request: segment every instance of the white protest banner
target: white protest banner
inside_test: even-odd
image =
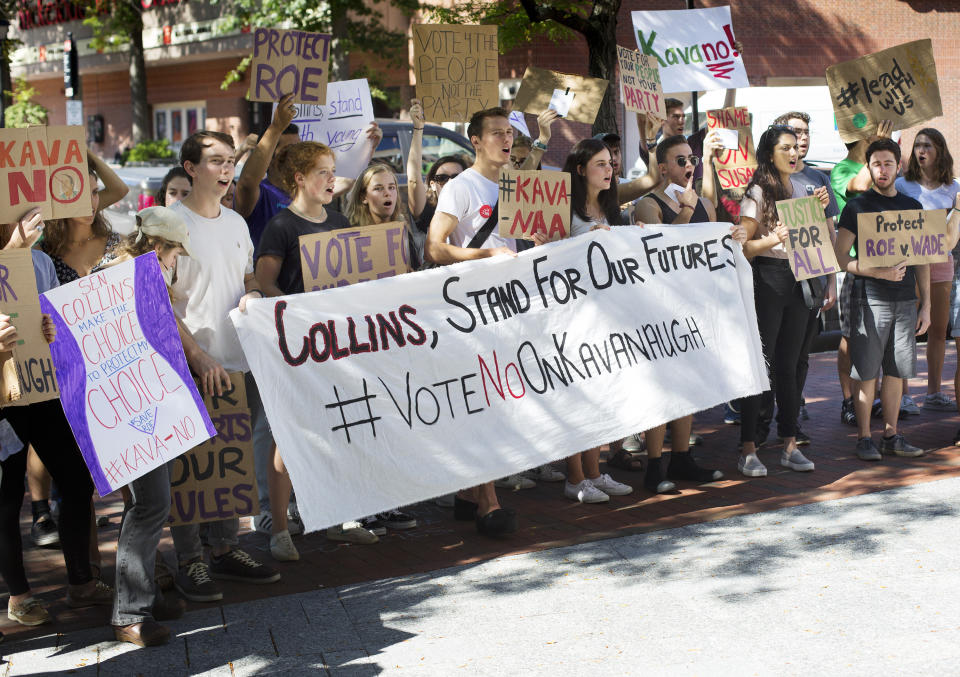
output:
[[[60,390],[63,409],[100,495],[106,495],[217,434],[187,366],[165,283],[156,254],[150,253],[116,265],[41,294],[41,309],[52,316],[57,328],[57,338],[50,346]]]
[[[357,285],[248,303],[246,313],[231,313],[296,493],[308,531],[473,486],[560,458],[769,387],[755,316],[751,268],[729,234],[729,224],[712,223],[677,227],[614,228],[552,243],[508,257],[478,260]]]
[[[8,128],[0,129],[0,192],[5,192],[7,197],[0,199],[0,223],[9,223],[17,220],[34,207],[40,207],[43,219],[55,219],[88,216],[92,213],[87,162],[85,128],[76,126],[50,126],[48,127]]]
[[[292,122],[298,126],[301,141],[316,141],[326,144],[335,152],[337,175],[356,179],[366,166],[365,154],[359,150],[368,140],[361,135],[366,126],[374,120],[373,106],[367,79],[357,79],[327,83],[326,104],[298,104],[296,114]]]
[[[664,93],[732,88],[749,87],[749,82],[742,58],[735,46],[729,5],[703,9],[651,11],[632,11],[631,16],[639,50],[644,53],[656,57],[660,68],[660,78]]]
[[[326,91],[329,75],[330,35],[300,31],[258,27],[254,29],[254,46],[250,68],[250,85],[247,97],[249,101],[276,102],[286,94],[293,93],[293,103],[323,104],[326,100]]]

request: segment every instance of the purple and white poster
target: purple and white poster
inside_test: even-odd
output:
[[[112,266],[40,295],[42,311],[53,316],[58,336],[50,347],[57,375],[63,409],[101,497],[217,435],[193,379],[184,355],[166,285],[156,256],[152,253]]]

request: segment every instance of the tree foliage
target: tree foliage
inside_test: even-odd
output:
[[[48,111],[41,105],[34,102],[33,97],[37,94],[37,90],[28,84],[24,78],[19,78],[14,81],[14,87],[12,92],[8,92],[12,97],[13,103],[6,107],[4,111],[4,118],[5,126],[9,128],[20,128],[47,124],[47,117]]]
[[[348,70],[348,57],[351,52],[368,52],[386,60],[391,65],[401,66],[407,63],[407,34],[402,31],[389,30],[384,23],[383,5],[391,5],[410,17],[419,7],[419,0],[375,0],[371,2],[358,2],[354,0],[330,0],[324,3],[313,0],[211,0],[224,7],[223,15],[230,18],[227,31],[241,26],[287,28],[330,34],[333,38],[331,48],[331,79],[345,79],[351,75]],[[225,88],[241,79],[251,60],[247,56],[227,75],[221,87]]]

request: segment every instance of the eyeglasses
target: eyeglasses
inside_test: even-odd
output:
[[[808,128],[801,128],[793,127],[791,128],[797,137],[805,136],[809,138],[810,132]]]
[[[459,173],[451,175],[449,174],[438,174],[433,177],[432,181],[442,185],[443,184],[459,175]]]
[[[676,162],[679,167],[685,167],[688,161],[693,168],[699,164],[700,158],[694,155],[688,156],[679,156],[676,158]]]

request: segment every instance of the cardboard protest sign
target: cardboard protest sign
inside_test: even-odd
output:
[[[7,354],[0,368],[0,405],[5,406],[27,405],[57,398],[59,392],[50,350],[41,330],[42,315],[30,249],[16,249],[8,251],[0,251],[0,313],[8,315],[12,324],[16,327],[19,339],[12,352]]]
[[[858,230],[857,253],[860,266],[866,268],[893,266],[905,261],[910,265],[916,265],[946,262],[950,251],[946,248],[947,226],[945,209],[932,210],[914,210],[862,213],[858,215]]]
[[[374,118],[373,106],[367,79],[357,79],[327,83],[326,102],[321,104],[298,104],[296,115],[292,122],[297,125],[301,141],[316,141],[326,144],[335,152],[337,176],[356,178],[366,166],[365,154],[358,149],[369,142],[363,135],[363,131]]]
[[[724,148],[713,162],[718,180],[722,200],[730,213],[739,216],[739,203],[757,167],[755,148],[752,136],[749,112],[745,106],[706,111],[708,130],[721,129],[733,130],[737,132],[738,141],[734,148]]]
[[[414,68],[416,79],[416,95],[421,100],[426,120],[433,122],[468,122],[473,113],[499,105],[499,61],[497,25],[413,25],[414,57]]]
[[[874,135],[880,120],[891,120],[894,131],[917,125],[943,114],[931,39],[927,38],[907,43],[850,61],[827,67],[826,76],[833,103],[838,131],[844,142],[851,142]]]
[[[271,28],[254,28],[254,48],[250,67],[251,81],[247,97],[249,101],[275,102],[287,94],[294,93],[293,103],[322,104],[326,102],[326,91],[329,72],[329,51],[331,36],[326,34]]]
[[[570,174],[566,172],[550,171],[501,169],[499,183],[499,234],[504,237],[530,240],[535,232],[542,232],[551,241],[568,237],[570,233],[571,213],[570,193],[571,189]]]
[[[156,254],[150,253],[91,274],[41,295],[41,309],[52,316],[57,328],[57,337],[51,348],[63,409],[101,497],[156,468],[216,434],[188,368],[165,283]]]
[[[653,113],[664,120],[667,116],[658,65],[654,57],[643,54],[638,51],[617,46],[620,74],[621,100],[627,110],[642,113]]]
[[[285,462],[308,531],[482,483],[551,461],[769,387],[756,320],[751,268],[730,234],[728,222],[673,227],[615,228],[570,238],[509,257],[477,260],[337,289],[248,302],[246,313],[230,312]]]
[[[410,271],[405,223],[397,221],[351,229],[341,229],[299,237],[302,271],[305,291],[314,291],[398,275]]]
[[[552,107],[563,113],[564,118],[572,121],[592,124],[596,117],[608,84],[606,80],[557,72],[530,66],[526,69],[514,102],[513,109],[537,115]],[[555,105],[551,106],[551,101],[556,101],[555,96],[562,100],[566,99],[573,93],[573,98],[566,111],[562,111]]]
[[[259,507],[253,452],[251,416],[247,401],[244,374],[230,373],[231,389],[222,395],[204,396],[203,401],[217,431],[216,436],[174,459],[170,466],[171,504],[170,525],[178,525],[225,519],[253,514]]]
[[[818,198],[810,196],[802,198],[777,201],[776,205],[779,218],[789,230],[789,239],[785,244],[792,272],[798,281],[839,272],[839,267],[823,207]]]
[[[667,93],[747,87],[749,83],[742,57],[736,49],[729,6],[701,9],[653,11],[632,11],[631,15],[639,51],[657,58],[663,91]]]
[[[6,128],[0,129],[0,193],[5,192],[6,198],[0,200],[0,223],[10,223],[16,221],[33,208],[40,207],[43,219],[56,219],[91,215],[92,209],[87,161],[85,128],[77,126],[49,126],[51,127]]]

